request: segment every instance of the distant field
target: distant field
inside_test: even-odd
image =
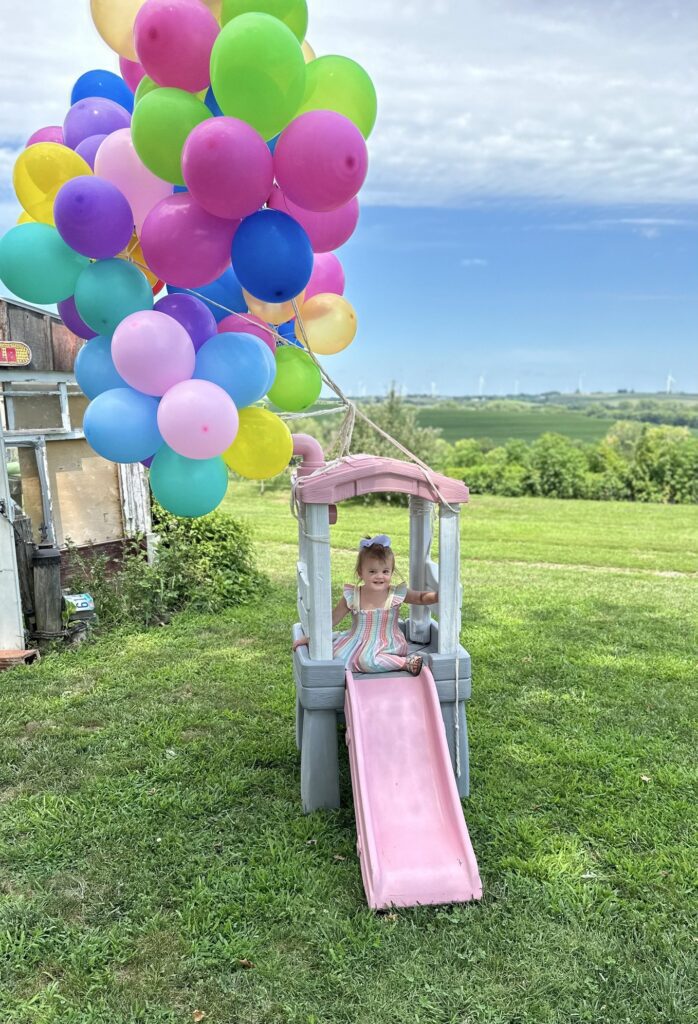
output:
[[[426,408],[417,413],[420,426],[440,428],[445,441],[452,443],[463,438],[487,438],[498,444],[514,439],[530,442],[546,432],[554,432],[576,440],[595,442],[601,440],[615,421],[611,419],[594,418],[574,411],[548,413],[536,410],[530,412],[516,411],[499,411],[444,408]]]

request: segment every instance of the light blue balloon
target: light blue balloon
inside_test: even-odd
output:
[[[111,339],[102,335],[99,335],[89,341],[79,350],[74,367],[74,371],[77,382],[83,392],[90,400],[105,391],[118,388],[128,388],[129,386],[119,374],[113,362],[111,351]]]
[[[167,284],[167,290],[168,294],[183,292],[191,294],[201,299],[211,310],[218,323],[232,312],[247,313],[247,303],[242,293],[242,288],[231,266],[229,266],[220,277],[208,284],[193,289],[183,288]]]
[[[87,266],[80,275],[76,283],[74,297],[78,314],[88,326],[101,335],[111,336],[118,325],[127,316],[137,311],[153,309],[154,300],[152,290],[144,274],[133,264],[122,259],[115,258],[97,261]]]
[[[129,387],[121,387],[102,392],[88,406],[83,418],[83,428],[86,440],[99,455],[114,462],[129,463],[147,459],[164,444],[157,423],[158,399],[142,394]]]
[[[197,353],[193,378],[211,381],[218,385],[229,394],[239,409],[259,400],[270,387],[270,363],[276,364],[268,346],[254,335],[240,332],[223,332],[207,340]]]
[[[188,518],[194,518],[205,515],[214,510],[224,498],[229,480],[227,467],[220,457],[208,459],[189,459],[180,455],[164,444],[154,457],[150,469],[150,484],[153,495],[164,508],[175,515]]]
[[[59,302],[69,298],[80,276],[89,266],[89,259],[77,253],[63,241],[55,227],[41,223],[25,223],[11,228],[0,240],[0,279],[11,291],[27,302],[46,304]]]

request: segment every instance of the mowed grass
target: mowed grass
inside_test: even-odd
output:
[[[260,559],[274,585],[259,603],[218,616],[182,615],[162,630],[108,636],[87,647],[1,676],[2,764],[0,779],[0,1021],[15,1024],[132,1024],[190,1022],[199,1010],[208,1024],[690,1024],[696,1017],[696,828],[695,748],[698,591],[695,511],[682,508],[480,498],[463,514],[464,640],[473,657],[474,687],[469,713],[473,789],[464,807],[484,883],[483,903],[375,915],[364,906],[346,756],[342,747],[343,808],[330,814],[301,815],[289,646],[294,610],[295,527],[285,495],[238,487],[231,489],[228,506],[250,520],[259,538]],[[407,557],[407,514],[399,508],[342,506],[333,537],[335,579],[348,578],[357,537],[368,530],[391,533],[403,568]]]
[[[611,418],[599,418],[588,416],[574,410],[545,412],[534,409],[530,411],[502,411],[444,408],[434,407],[420,410],[418,416],[419,426],[440,428],[445,441],[452,443],[464,438],[488,439],[499,445],[513,439],[530,442],[547,432],[557,433],[573,439],[592,443],[601,441],[615,421]]]

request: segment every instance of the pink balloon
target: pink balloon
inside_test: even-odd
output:
[[[273,185],[273,158],[265,141],[256,130],[244,122],[235,118],[218,116],[204,121],[193,129],[186,141],[182,151],[182,172],[189,191],[206,210],[219,217],[240,219],[258,210],[264,203]]]
[[[313,269],[310,280],[306,288],[304,302],[316,294],[324,294],[331,293],[343,296],[345,285],[345,275],[341,264],[335,253],[316,253],[314,256]]]
[[[313,212],[304,209],[287,198],[276,185],[267,201],[268,207],[287,213],[300,223],[308,235],[314,252],[321,253],[332,251],[346,242],[351,236],[357,224],[359,215],[359,204],[356,198],[351,199],[347,204],[333,211],[321,213]]]
[[[245,333],[254,335],[267,344],[271,351],[275,353],[277,344],[275,335],[269,327],[262,319],[250,313],[242,315],[233,313],[219,322],[217,328],[218,333]]]
[[[312,110],[294,119],[282,132],[275,146],[273,160],[275,176],[285,195],[304,209],[320,212],[328,212],[346,204],[356,195],[363,184],[368,170],[368,154],[365,141],[359,129],[346,117],[332,110]]]
[[[140,62],[148,75],[160,86],[177,87],[190,92],[198,92],[210,86],[210,60],[212,48],[219,31],[219,25],[212,13],[200,0],[146,0],[136,16],[133,31],[134,44]]]
[[[204,210],[188,192],[173,194],[160,201],[146,217],[140,237],[144,257],[149,268],[162,280],[177,287],[193,288],[207,284],[220,277],[229,265],[232,240],[240,221],[219,218]]]
[[[237,434],[239,422],[237,409],[231,397],[219,386],[209,381],[197,379],[183,381],[170,388],[159,403],[157,416],[159,429],[165,442],[180,455],[193,459],[207,459],[222,454],[231,444]]]
[[[195,366],[195,351],[190,336],[183,326],[166,314],[152,310],[146,310],[131,314],[123,319],[114,332],[112,339],[112,357],[118,372],[128,384],[137,390],[152,396],[161,396],[177,383],[191,379]]]
[[[25,144],[25,148],[37,143],[44,142],[48,142],[64,144],[63,130],[61,126],[47,126],[37,130],[32,134]]]
[[[133,146],[130,129],[126,128],[109,134],[97,151],[94,170],[96,175],[109,181],[117,187],[127,199],[133,212],[136,231],[140,234],[146,216],[159,201],[172,194],[172,185],[155,176],[150,170],[143,165]]]
[[[145,70],[140,63],[136,61],[132,61],[120,55],[119,64],[121,74],[129,88],[134,94],[140,82],[145,75]]]

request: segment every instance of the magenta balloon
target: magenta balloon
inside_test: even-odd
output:
[[[284,129],[275,146],[273,160],[275,177],[284,193],[289,199],[303,208],[317,212],[328,212],[344,205],[356,196],[366,177],[368,166],[368,154],[364,137],[354,123],[342,115],[331,110],[313,110],[299,116]]]
[[[145,70],[140,63],[121,56],[119,59],[119,65],[122,76],[130,90],[135,93],[140,82],[145,75]]]
[[[93,331],[80,317],[75,304],[74,297],[70,297],[57,303],[57,307],[58,313],[65,326],[78,337],[84,339],[88,340],[97,336],[97,332]]]
[[[249,313],[243,315],[234,313],[221,320],[217,325],[218,333],[242,333],[251,334],[264,341],[273,353],[275,353],[277,344],[275,335],[270,328],[261,318]]]
[[[37,143],[44,142],[48,142],[64,144],[63,129],[61,126],[48,126],[40,129],[32,134],[25,144],[25,148]]]
[[[128,201],[133,212],[136,231],[140,235],[145,218],[152,208],[165,197],[172,194],[172,185],[159,178],[143,165],[133,146],[130,129],[123,129],[109,135],[99,148],[95,161],[95,174],[111,182],[121,191]]]
[[[237,434],[239,422],[237,409],[231,397],[218,385],[206,380],[197,379],[184,381],[175,385],[167,391],[158,406],[158,427],[166,443],[180,455],[193,459],[206,459],[222,454],[232,443]]]
[[[257,211],[264,203],[273,185],[273,157],[263,137],[252,127],[239,119],[219,116],[207,120],[195,127],[187,138],[182,151],[182,170],[185,182],[191,194],[209,212],[219,217],[234,219],[241,219]]]
[[[70,108],[63,125],[63,132],[66,146],[73,149],[88,137],[98,134],[108,135],[115,131],[129,127],[131,122],[131,114],[118,103],[103,97],[90,97],[79,101]]]
[[[147,74],[160,86],[181,88],[190,92],[198,92],[210,86],[210,58],[213,45],[220,29],[214,16],[201,0],[146,0],[135,18],[133,33],[135,48],[140,62]]]
[[[229,265],[232,240],[240,221],[226,220],[216,217],[201,207],[188,192],[173,194],[158,203],[145,219],[140,237],[144,257],[149,268],[161,279],[167,283],[178,287],[193,288],[207,284],[221,276]]]
[[[83,158],[93,170],[97,152],[101,144],[108,136],[103,134],[91,136],[84,140],[76,147],[75,152]]]
[[[208,340],[217,333],[217,322],[211,310],[204,302],[192,295],[181,292],[176,292],[164,296],[155,303],[155,310],[166,314],[179,322],[185,329],[191,338],[196,352]]]
[[[340,295],[344,295],[345,277],[341,263],[334,253],[329,252],[325,253],[315,253],[311,278],[306,288],[304,302],[315,295],[330,293]]]
[[[94,259],[109,259],[116,256],[126,248],[133,234],[133,217],[129,204],[121,192],[110,182],[93,175],[89,176],[83,175],[67,181],[57,193],[53,210],[56,228],[62,239],[76,252]]]
[[[195,365],[195,350],[189,334],[178,322],[164,313],[151,310],[146,310],[131,314],[123,319],[114,332],[112,339],[112,357],[117,371],[127,383],[137,390],[152,396],[161,396],[176,384],[191,378]]]
[[[330,212],[318,213],[305,210],[287,198],[276,185],[267,201],[269,207],[287,213],[300,223],[308,235],[314,252],[319,253],[329,252],[341,246],[352,236],[358,222],[359,212],[358,200],[354,198],[344,206]]]

